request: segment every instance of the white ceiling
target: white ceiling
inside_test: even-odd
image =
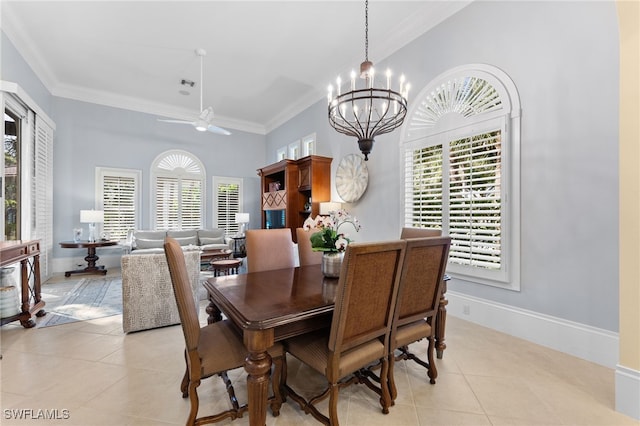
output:
[[[339,74],[346,76],[364,60],[364,1],[35,1],[1,0],[0,11],[2,28],[53,95],[181,119],[191,119],[199,113],[200,70],[195,48],[204,48],[207,52],[204,62],[204,107],[212,106],[215,112],[214,124],[224,127],[262,133],[268,132],[326,95],[326,87]],[[369,5],[369,58],[375,64],[467,5],[470,1],[371,1]],[[180,94],[182,78],[197,82],[189,95]],[[403,64],[396,64],[398,73]]]

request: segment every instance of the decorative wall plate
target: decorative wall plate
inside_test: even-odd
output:
[[[368,183],[368,169],[362,157],[355,154],[351,154],[342,158],[338,166],[336,173],[336,189],[339,195],[345,202],[352,203],[361,198],[367,187]]]

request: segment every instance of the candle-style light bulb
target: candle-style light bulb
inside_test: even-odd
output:
[[[352,70],[350,75],[351,81],[351,89],[352,91],[355,90],[355,81],[356,75],[355,70]]]
[[[390,78],[392,74],[391,75],[391,71],[388,67],[386,71],[387,83],[387,90],[390,90]]]
[[[333,96],[332,95],[333,91],[333,87],[334,86],[330,85],[328,87],[328,104],[331,104]]]
[[[402,94],[403,92],[403,86],[405,81],[405,77],[403,73],[400,77],[400,88],[399,93]]]
[[[337,90],[336,88],[337,94],[336,96],[340,96],[340,93],[341,79],[339,75],[336,80]]]

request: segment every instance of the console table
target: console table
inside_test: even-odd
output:
[[[101,247],[113,246],[119,243],[116,241],[106,241],[102,240],[93,242],[85,241],[73,242],[75,241],[65,241],[59,243],[62,248],[86,248],[88,251],[88,255],[83,259],[87,262],[88,266],[83,269],[74,270],[65,272],[65,277],[68,277],[72,274],[82,274],[86,273],[91,274],[99,274],[106,275],[107,271],[103,266],[97,266],[96,263],[99,258],[96,254],[96,248]]]
[[[40,253],[39,240],[23,241],[17,240],[15,241],[4,241],[0,242],[0,267],[7,266],[15,263],[20,262],[21,266],[21,312],[15,315],[0,319],[0,325],[19,320],[22,326],[26,328],[31,328],[36,325],[32,318],[34,312],[37,317],[43,317],[46,313],[44,310],[45,303],[41,298],[41,283],[39,259]]]

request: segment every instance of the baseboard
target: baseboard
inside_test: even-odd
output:
[[[640,372],[617,364],[615,375],[615,379],[616,411],[640,421]]]
[[[449,302],[447,309],[448,314],[491,328],[504,333],[590,361],[615,370],[619,357],[619,338],[617,333],[562,319],[459,293],[450,290],[446,295]]]

